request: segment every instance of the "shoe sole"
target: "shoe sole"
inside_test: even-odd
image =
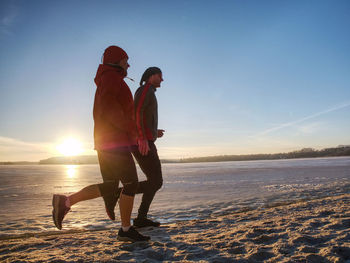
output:
[[[146,242],[150,240],[151,239],[143,240],[137,240],[127,237],[125,237],[117,236],[117,240],[119,241],[123,241],[138,242]]]
[[[58,219],[59,203],[60,199],[58,195],[54,195],[53,198],[52,202],[53,210],[53,218],[55,226],[60,230],[62,229],[62,226],[59,226],[58,223]]]
[[[160,226],[161,225],[155,226],[149,226],[151,225],[143,226],[138,226],[133,224],[134,227],[138,229],[141,228],[154,228],[152,227],[159,228]]]
[[[128,241],[135,242],[135,240],[128,237],[122,237],[118,236],[117,239],[119,241]]]

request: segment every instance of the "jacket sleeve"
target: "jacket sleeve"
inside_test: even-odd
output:
[[[124,111],[121,105],[118,100],[118,96],[121,90],[122,84],[122,79],[110,78],[105,80],[104,87],[101,91],[99,95],[99,104],[101,117],[120,130],[131,133],[134,133],[136,128],[134,120],[126,117]]]
[[[148,93],[149,87],[146,86],[142,91],[142,92],[137,100],[135,100],[136,106],[135,104],[136,112],[136,121],[137,131],[139,139],[143,140],[147,139],[146,132],[146,130],[144,118],[144,113],[148,105],[149,101],[149,91]]]

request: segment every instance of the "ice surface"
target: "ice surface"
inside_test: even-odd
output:
[[[341,157],[337,158],[327,158],[257,161],[205,163],[183,164],[163,164],[164,186],[157,194],[151,208],[150,215],[162,222],[171,222],[179,220],[188,220],[205,216],[209,214],[221,214],[227,212],[246,210],[294,202],[301,199],[312,199],[350,192],[350,157]],[[0,166],[0,237],[23,234],[56,231],[51,219],[51,199],[53,193],[69,194],[79,190],[87,185],[102,182],[98,165],[82,165],[78,166],[64,165],[30,165],[28,166]],[[120,224],[118,211],[116,209],[117,221],[111,222],[106,215],[102,199],[97,199],[78,203],[66,217],[63,226],[65,230],[72,231],[90,229],[117,228]],[[134,212],[136,212],[141,196],[137,195],[135,205]],[[144,174],[139,170],[139,180],[145,180]]]

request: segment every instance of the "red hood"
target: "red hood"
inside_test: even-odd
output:
[[[113,71],[119,73],[123,79],[126,75],[127,75],[124,69],[120,68],[116,68],[112,66],[101,64],[99,66],[94,80],[97,86],[99,86],[101,81],[101,78],[103,74],[109,71]]]
[[[111,64],[109,63],[115,64],[122,60],[123,59],[128,57],[127,53],[121,48],[117,46],[109,46],[105,51],[103,57],[103,64]]]

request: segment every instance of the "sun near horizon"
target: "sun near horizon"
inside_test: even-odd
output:
[[[65,156],[75,156],[81,154],[83,151],[82,144],[78,139],[69,137],[70,138],[65,138],[61,143],[56,146],[56,150],[61,154]]]

